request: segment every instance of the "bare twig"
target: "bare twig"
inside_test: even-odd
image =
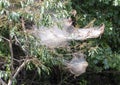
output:
[[[12,85],[13,78],[14,80],[16,77],[26,64],[30,61],[32,60],[30,59],[26,59],[18,68],[14,74],[10,80],[9,78],[8,85]]]
[[[1,38],[9,42],[10,40],[2,36],[0,36]]]
[[[12,85],[12,75],[14,70],[13,63],[13,52],[12,43],[12,39],[10,35],[9,34],[9,39],[6,38],[2,36],[1,35],[2,39],[3,39],[7,41],[8,41],[9,45],[10,53],[11,59],[10,63],[11,61],[10,65],[11,73],[10,78],[8,84],[8,85]]]
[[[0,77],[0,85],[2,84],[3,85],[7,85]]]
[[[18,59],[13,58],[13,60],[19,62],[19,63],[25,60],[25,59],[18,60]]]
[[[11,71],[13,72],[14,71],[13,62],[13,52],[12,43],[12,39],[10,35],[9,34],[9,39],[5,38],[6,37],[0,36],[0,37],[5,40],[8,41],[9,45],[10,52],[11,60],[11,65],[10,63],[11,67]]]
[[[18,74],[23,68],[30,60],[31,59],[28,59],[24,61],[18,68],[14,75],[13,74],[13,79],[15,79]]]
[[[13,52],[12,43],[12,39],[10,35],[9,34],[10,39],[9,44],[10,53],[11,57],[11,61],[9,62],[11,62],[10,66],[11,72],[10,78],[8,82],[8,85],[12,85],[12,79],[13,81],[12,75],[14,70],[13,63]]]
[[[12,43],[12,39],[10,35],[9,38],[10,36],[9,46],[11,58],[11,65],[10,63],[11,67],[11,72],[12,74],[14,70],[13,63],[13,50]]]
[[[22,27],[24,32],[26,33],[25,26],[25,22],[22,16],[21,21]]]
[[[19,46],[26,55],[27,55],[27,51],[26,50],[21,44],[17,37],[18,36],[14,36],[15,40],[15,44]]]

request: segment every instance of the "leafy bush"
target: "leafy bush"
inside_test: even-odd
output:
[[[12,85],[10,81],[15,81],[14,84],[19,83],[24,85],[29,84],[36,84],[34,85],[56,83],[64,84],[68,85],[69,84],[83,84],[85,85],[89,83],[89,80],[86,80],[87,73],[84,75],[80,76],[81,80],[77,78],[76,80],[71,78],[71,75],[64,70],[63,69],[61,62],[64,58],[68,59],[72,56],[67,54],[77,51],[75,50],[83,52],[88,56],[87,59],[89,63],[89,67],[87,72],[96,73],[113,70],[114,71],[120,71],[120,48],[119,50],[120,42],[120,11],[119,7],[120,5],[120,1],[118,0],[83,0],[69,0],[65,1],[61,0],[9,0],[0,0],[0,61],[2,64],[0,63],[0,80],[1,78],[7,82],[8,82],[8,85]],[[102,23],[104,23],[106,27],[105,30],[104,35],[97,39],[90,39],[86,41],[72,41],[70,45],[70,48],[65,48],[67,49],[60,48],[53,51],[51,51],[45,47],[43,46],[39,46],[39,41],[37,41],[35,37],[30,35],[28,30],[31,29],[32,31],[32,27],[33,25],[42,26],[48,26],[52,25],[57,22],[53,22],[52,18],[53,16],[58,19],[62,18],[66,18],[70,16],[70,12],[73,8],[77,11],[77,15],[74,17],[75,27],[83,27],[87,24],[92,20],[96,19],[94,25],[98,25]],[[23,66],[21,69],[23,71],[16,75],[19,75],[14,77],[15,73],[15,72],[22,64]],[[27,81],[23,81],[27,79],[29,80],[33,79],[32,80],[31,82]],[[11,78],[11,77],[16,78],[17,82]],[[61,55],[62,53],[65,57],[60,57]],[[116,76],[116,80],[120,80],[118,78]],[[23,68],[25,65],[27,67]],[[28,73],[26,72],[30,73],[32,74],[26,74]],[[35,81],[36,83],[32,82]],[[36,75],[39,74],[39,76]]]

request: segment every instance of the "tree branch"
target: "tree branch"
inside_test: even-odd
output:
[[[0,85],[2,84],[3,85],[7,85],[0,77]]]
[[[23,68],[30,60],[31,59],[28,59],[24,61],[18,68],[13,76],[13,79],[15,79],[18,74]]]
[[[9,42],[10,40],[2,36],[0,36],[1,38]]]
[[[14,70],[13,63],[13,51],[12,44],[12,40],[11,36],[9,36],[10,38],[9,45],[11,58],[11,65],[10,63],[11,67],[11,74],[12,74]]]
[[[33,59],[25,59],[25,60],[18,68],[12,77],[12,78],[9,79],[8,84],[8,85],[12,85],[13,78],[14,80],[16,77],[23,68],[28,62],[32,60]]]

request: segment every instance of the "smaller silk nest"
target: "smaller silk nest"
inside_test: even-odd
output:
[[[67,68],[74,76],[75,77],[76,77],[86,72],[86,68],[88,67],[88,63],[85,58],[85,55],[82,53],[74,53],[73,56],[72,60],[68,62],[65,62],[65,64]]]

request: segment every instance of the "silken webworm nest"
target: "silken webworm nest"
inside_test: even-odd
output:
[[[65,62],[65,64],[67,68],[74,76],[75,77],[76,77],[86,72],[86,68],[88,67],[88,63],[85,58],[85,55],[83,53],[77,52],[79,53],[75,53],[74,52],[73,57],[69,62]]]

